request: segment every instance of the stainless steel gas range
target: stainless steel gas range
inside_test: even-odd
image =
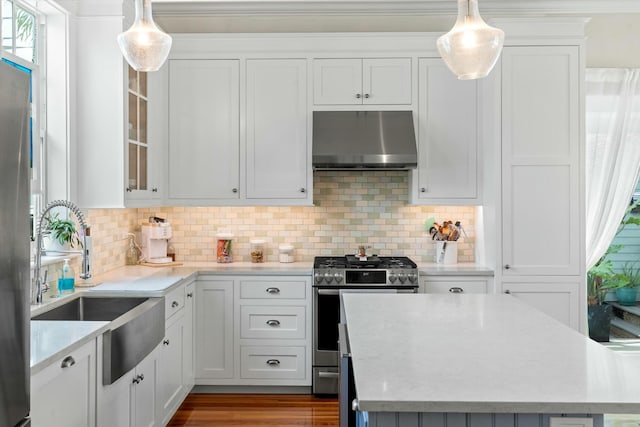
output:
[[[416,264],[407,257],[384,257],[372,256],[361,258],[354,255],[348,255],[341,257],[318,257],[314,258],[313,311],[313,376],[312,389],[314,394],[338,394],[339,370],[338,325],[341,321],[340,304],[340,293],[349,292],[383,293],[416,293],[418,288],[418,272]]]

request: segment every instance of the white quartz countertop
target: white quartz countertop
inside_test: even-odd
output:
[[[636,358],[626,357],[614,352],[508,295],[386,294],[344,294],[343,298],[359,408],[364,411],[401,412],[561,413],[573,414],[600,413],[640,413],[640,366]]]
[[[436,263],[420,263],[418,267],[420,275],[426,275],[445,276],[449,275],[454,276],[494,276],[494,271],[491,269],[479,264],[471,263],[444,264]]]
[[[109,322],[95,321],[30,321],[31,332],[30,337],[30,356],[31,376],[37,373],[57,359],[64,357],[70,352],[78,348],[90,340],[93,339],[105,331]]]

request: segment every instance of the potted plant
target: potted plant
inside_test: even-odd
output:
[[[606,296],[609,291],[629,287],[630,280],[626,274],[616,274],[613,269],[613,263],[607,257],[618,252],[622,249],[623,245],[610,245],[605,253],[587,273],[588,299],[588,318],[589,336],[593,339],[600,342],[608,342],[613,309],[611,305],[604,303]],[[616,236],[623,230],[625,226],[631,224],[640,225],[640,217],[629,215],[632,210],[640,205],[640,199],[631,204],[627,209],[623,218],[616,232]]]
[[[53,213],[45,218],[47,222],[46,228],[44,232],[45,237],[46,237],[44,246],[47,251],[58,252],[63,252],[75,247],[81,247],[82,245],[77,232],[76,227],[74,222],[68,219],[61,219],[58,213]]]
[[[637,287],[640,286],[640,268],[636,268],[636,263],[625,263],[622,269],[622,274],[626,280],[625,284],[616,288],[616,297],[619,304],[632,306],[636,304]]]

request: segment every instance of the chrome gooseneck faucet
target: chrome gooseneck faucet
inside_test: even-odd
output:
[[[76,216],[81,227],[82,241],[82,271],[79,278],[86,279],[91,278],[91,243],[90,228],[86,223],[83,215],[78,206],[69,201],[63,200],[55,200],[48,204],[41,213],[37,228],[36,246],[34,275],[34,279],[35,296],[32,292],[32,303],[38,304],[42,303],[42,299],[43,289],[46,284],[47,278],[47,273],[42,277],[40,276],[41,268],[42,245],[43,235],[43,223],[49,211],[56,207],[65,207]]]

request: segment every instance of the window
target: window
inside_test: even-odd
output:
[[[45,121],[40,119],[40,112],[44,110],[40,95],[43,89],[43,78],[40,65],[42,46],[41,28],[44,28],[42,19],[25,4],[17,0],[0,0],[0,32],[1,36],[0,55],[1,60],[21,70],[29,75],[31,84],[30,152],[31,178],[31,215],[33,216],[40,211],[44,199],[43,194],[43,168],[42,153],[43,141],[40,136],[45,134],[43,127]]]

